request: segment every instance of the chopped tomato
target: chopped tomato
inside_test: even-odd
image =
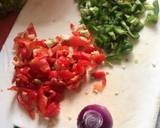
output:
[[[52,102],[54,103],[49,104],[46,109],[44,116],[47,117],[49,117],[50,118],[55,116],[59,113],[60,109],[59,104]]]
[[[67,58],[63,56],[62,56],[58,58],[57,59],[55,62],[54,67],[59,70],[68,69],[69,65],[70,67],[70,63],[68,59],[69,58]]]
[[[104,54],[93,54],[92,57],[94,61],[98,64],[101,64],[105,59],[106,58]]]
[[[58,72],[56,71],[49,71],[48,76],[50,79],[53,78],[58,78]]]
[[[95,79],[99,79],[102,80],[102,85],[106,85],[106,73],[101,71],[96,71],[92,73],[92,75]]]
[[[101,83],[95,83],[93,86],[93,92],[97,93],[102,91],[104,87]]]
[[[59,102],[62,98],[59,96],[57,96],[56,92],[53,90],[48,86],[44,86],[40,88],[38,94],[38,107],[41,114],[45,117],[52,117],[58,114],[59,110],[59,104],[56,102]],[[57,101],[56,97],[57,98],[59,99]],[[55,96],[56,98],[54,98]]]
[[[44,57],[48,57],[49,55],[49,50],[46,48],[40,48],[36,49],[33,49],[33,57],[41,57],[39,58]]]
[[[14,41],[15,41],[15,44],[16,54],[20,59],[25,60],[26,59],[30,59],[31,55],[31,53],[29,49],[29,44],[30,46],[31,41],[29,41],[29,40],[17,37],[16,37]]]
[[[32,42],[31,41],[29,48],[32,52],[33,49],[43,48],[47,48],[47,46],[44,42],[44,40],[36,40]]]
[[[44,113],[45,113],[48,100],[44,93],[46,91],[49,89],[48,87],[44,86],[45,87],[41,87],[38,92],[38,103],[37,101],[38,106],[37,104],[39,110],[42,115],[44,115]]]
[[[74,75],[74,73],[70,71],[66,70],[62,70],[58,72],[58,77],[61,79],[67,80],[71,79]]]
[[[84,46],[88,45],[89,41],[87,39],[78,37],[76,36],[72,36],[69,40],[69,45],[73,47],[86,47]]]
[[[32,23],[30,23],[27,29],[28,30],[26,30],[28,35],[33,34],[36,36],[37,35],[34,27]]]
[[[41,58],[35,57],[35,58],[31,60],[30,65],[31,69],[36,72],[41,73],[48,73],[46,72],[50,71],[50,67],[48,62],[47,62],[46,58]]]
[[[74,67],[74,68],[73,72],[74,71],[77,73],[81,75],[85,75],[83,74],[86,73],[86,68],[84,66],[86,65],[81,65],[81,63],[77,63]]]
[[[82,59],[90,61],[91,57],[91,55],[87,53],[83,52],[79,52],[77,51],[73,53],[73,57],[74,57],[79,60],[80,59]]]
[[[35,91],[23,88],[20,88],[17,94],[17,99],[19,104],[28,112],[29,116],[33,119],[35,118],[35,113],[34,106],[36,102],[37,94]]]
[[[57,36],[55,41],[53,45],[49,47],[45,44],[47,40],[41,40],[37,38],[36,32],[32,24],[30,24],[26,31],[19,34],[15,37],[14,41],[15,49],[15,56],[13,60],[15,67],[15,73],[13,77],[13,86],[8,90],[13,90],[17,92],[17,99],[19,103],[26,111],[33,120],[38,109],[39,116],[51,118],[55,116],[59,113],[60,109],[60,102],[63,100],[65,91],[70,90],[75,90],[79,88],[82,84],[86,82],[87,78],[87,70],[95,71],[91,74],[95,79],[102,80],[103,87],[106,83],[106,77],[105,79],[106,74],[104,72],[100,72],[96,70],[97,66],[103,63],[103,62],[106,57],[102,51],[92,44],[93,39],[90,33],[88,37],[83,36],[79,31],[73,28],[72,35],[68,40],[64,40],[61,36]],[[99,85],[95,88],[100,91]]]

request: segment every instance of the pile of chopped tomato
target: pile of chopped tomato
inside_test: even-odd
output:
[[[65,90],[74,90],[78,88],[82,83],[86,82],[87,76],[87,71],[90,70],[91,76],[96,79],[101,80],[103,87],[106,83],[105,72],[96,71],[97,67],[102,64],[106,57],[100,49],[93,45],[93,39],[90,33],[84,27],[80,27],[77,29],[71,24],[72,34],[67,40],[62,37],[56,37],[55,41],[51,40],[41,40],[37,39],[37,36],[34,28],[32,24],[30,24],[25,32],[20,33],[15,37],[14,42],[15,55],[13,59],[13,62],[15,66],[15,73],[13,79],[13,86],[9,89],[16,91],[17,98],[18,102],[27,112],[32,119],[34,119],[37,112],[43,117],[47,117],[50,118],[56,116],[60,110],[59,102],[63,99]]]

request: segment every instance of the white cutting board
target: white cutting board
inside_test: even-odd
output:
[[[114,65],[114,68],[102,68],[109,72],[108,78],[108,82],[107,86],[102,93],[96,94],[92,93],[92,89],[91,84],[87,84],[82,88],[80,92],[72,93],[66,95],[65,100],[61,104],[61,111],[57,119],[54,120],[52,124],[51,123],[47,124],[47,122],[37,118],[37,119],[33,121],[29,119],[26,115],[20,108],[14,98],[14,92],[9,92],[4,89],[11,85],[11,80],[13,72],[13,67],[11,63],[12,55],[13,38],[15,37],[17,33],[23,31],[31,21],[35,26],[37,30],[39,38],[51,38],[61,34],[70,34],[69,25],[71,23],[78,24],[80,17],[78,11],[74,2],[74,0],[29,0],[28,2],[21,12],[0,54],[0,89],[3,88],[3,92],[0,91],[0,128],[13,128],[13,124],[16,124],[24,128],[47,128],[51,127],[56,128],[76,128],[76,122],[77,116],[80,111],[84,106],[89,104],[96,103],[101,104],[107,106],[111,113],[113,117],[114,124],[113,128],[155,128],[156,120],[160,104],[160,21],[157,25],[149,27],[145,27],[141,33],[141,37],[138,42],[137,42],[128,62],[122,62],[122,64]],[[90,94],[85,95],[86,91]],[[71,117],[71,120],[67,119]]]

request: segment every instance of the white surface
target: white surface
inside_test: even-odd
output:
[[[76,128],[76,119],[79,112],[85,105],[93,103],[98,103],[107,106],[112,114],[114,122],[114,128],[154,128],[156,120],[158,109],[160,102],[160,56],[160,22],[154,27],[145,27],[141,33],[141,37],[139,41],[136,45],[132,54],[129,62],[124,62],[119,65],[115,65],[113,69],[105,68],[103,69],[109,72],[108,80],[108,84],[102,93],[96,94],[92,93],[91,88],[91,84],[87,84],[84,88],[83,86],[79,93],[71,94],[67,94],[65,100],[61,104],[61,111],[59,115],[58,119],[55,119],[54,124],[48,124],[55,128]],[[13,39],[17,33],[23,31],[30,22],[34,24],[37,29],[38,35],[41,38],[47,38],[57,36],[55,35],[70,33],[69,26],[70,23],[78,23],[79,19],[79,14],[73,0],[47,0],[43,1],[39,0],[29,0],[27,4],[22,11],[17,20],[0,54],[0,79],[0,88],[6,88],[10,86],[12,77],[13,67],[11,63],[12,53]],[[32,121],[26,115],[19,107],[13,97],[15,95],[11,92],[5,90],[0,93],[0,128],[12,128],[14,123],[25,128],[44,128],[51,127],[45,122],[39,119]],[[72,117],[72,120],[68,121],[68,117]],[[86,90],[90,95],[85,95]],[[115,97],[115,93],[120,94]]]

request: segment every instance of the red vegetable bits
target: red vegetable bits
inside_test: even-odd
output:
[[[13,62],[15,66],[15,73],[13,79],[13,86],[9,89],[16,91],[18,103],[25,109],[29,116],[33,119],[35,118],[35,113],[39,113],[40,116],[47,118],[51,118],[55,116],[59,113],[60,109],[59,103],[63,100],[64,96],[64,92],[67,90],[74,90],[78,88],[86,81],[87,77],[87,73],[88,69],[93,70],[92,75],[95,79],[102,80],[103,86],[106,84],[106,80],[105,73],[96,71],[97,67],[102,64],[106,57],[102,50],[93,45],[92,41],[94,40],[88,30],[83,28],[79,28],[74,31],[72,25],[72,35],[67,39],[63,39],[62,37],[58,37],[54,40],[41,40],[37,38],[37,35],[33,25],[31,23],[25,31],[20,33],[15,37],[14,42],[15,55],[13,59]]]

